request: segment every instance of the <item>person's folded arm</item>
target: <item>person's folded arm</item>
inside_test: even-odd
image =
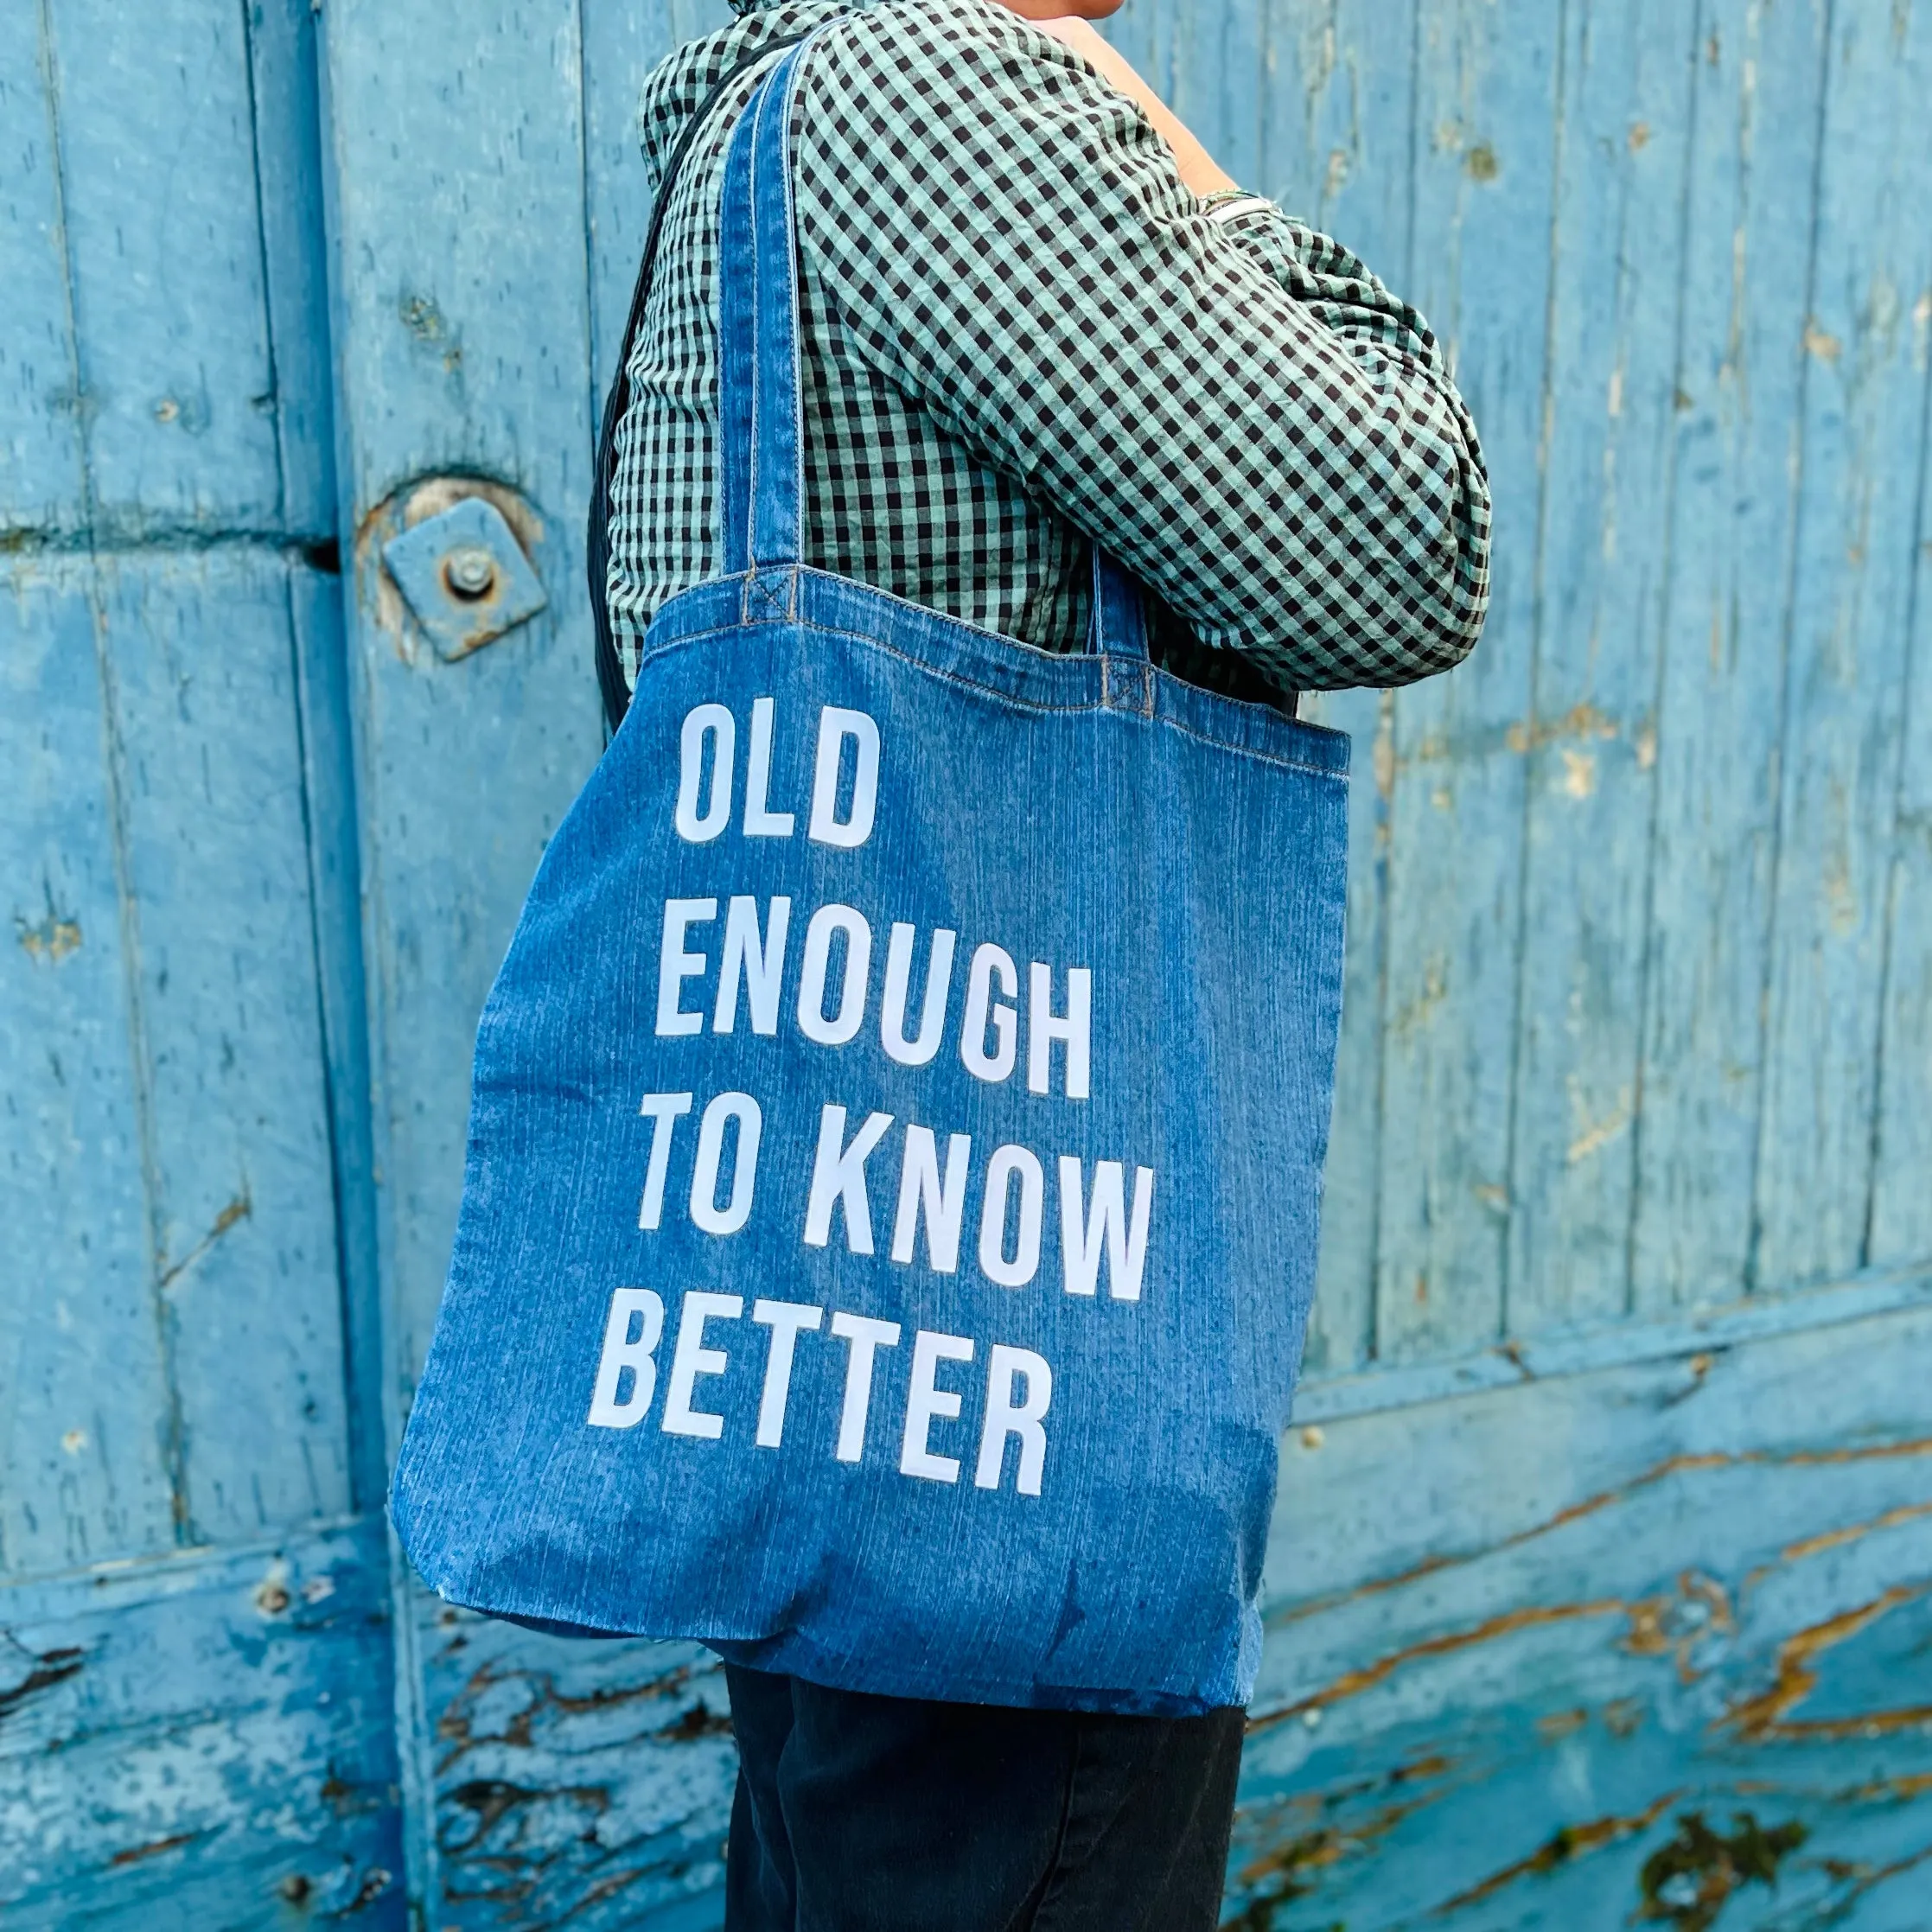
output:
[[[1142,110],[1051,38],[982,0],[891,0],[813,52],[800,128],[800,220],[804,261],[859,353],[977,455],[1111,549],[1209,645],[1239,650],[1291,689],[1400,685],[1452,667],[1476,643],[1487,603],[1489,500],[1476,435],[1426,326],[1344,251],[1255,198],[1202,204]]]

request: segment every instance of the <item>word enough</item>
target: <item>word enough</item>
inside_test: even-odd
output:
[[[795,991],[795,1023],[807,1040],[832,1048],[847,1045],[862,1031],[870,1004],[874,937],[870,922],[853,907],[835,903],[818,907],[807,925]],[[753,1035],[770,1036],[778,1031],[792,924],[793,900],[775,896],[762,913],[756,897],[729,898],[710,1021],[714,1036],[736,1031],[742,1000]],[[879,1042],[889,1059],[912,1068],[928,1065],[943,1045],[959,934],[950,928],[935,928],[928,942],[917,1032],[908,1037],[907,1021],[917,934],[910,923],[895,922],[890,928],[878,1023]],[[1026,1067],[1028,1091],[1043,1096],[1051,1091],[1053,1048],[1063,1048],[1065,1097],[1085,1101],[1091,1086],[1092,972],[1082,966],[1067,970],[1065,1012],[1054,1011],[1054,973],[1049,963],[1032,961],[1028,974]],[[988,941],[976,947],[968,970],[958,1047],[960,1062],[978,1081],[998,1085],[1011,1078],[1018,1065],[1018,971],[1005,949]],[[686,981],[708,978],[712,955],[693,948],[692,928],[718,922],[719,901],[708,897],[668,899],[663,913],[655,1031],[660,1037],[696,1036],[705,1030],[705,1015],[683,1004]]]

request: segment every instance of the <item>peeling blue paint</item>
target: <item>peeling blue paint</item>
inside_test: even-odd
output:
[[[1450,347],[1482,426],[1499,509],[1495,615],[1471,665],[1415,692],[1324,696],[1310,708],[1357,736],[1349,978],[1319,1304],[1266,1571],[1267,1655],[1242,1784],[1226,1923],[1250,1932],[1415,1927],[1901,1931],[1932,1918],[1932,507],[1926,487],[1932,382],[1932,12],[1883,0],[1132,0],[1111,29],[1241,180],[1341,235],[1422,305]],[[0,1305],[0,1916],[22,1927],[715,1928],[734,1762],[719,1675],[692,1647],[565,1643],[448,1610],[405,1579],[379,1519],[385,1473],[440,1287],[457,1189],[473,1022],[535,859],[602,743],[576,548],[594,420],[646,214],[631,118],[642,73],[721,10],[699,0],[479,0],[459,35],[417,0],[158,0],[134,26],[107,0],[32,0],[33,32],[2,36],[0,503],[0,1146],[10,1259]],[[471,658],[417,652],[379,552],[411,491],[488,477],[552,603]]]

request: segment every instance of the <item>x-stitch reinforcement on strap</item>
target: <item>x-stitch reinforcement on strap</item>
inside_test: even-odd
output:
[[[746,624],[794,622],[796,618],[798,570],[794,567],[767,571],[753,571],[746,574],[741,605],[741,621]]]
[[[1103,703],[1108,710],[1132,713],[1151,719],[1155,716],[1155,684],[1153,668],[1148,660],[1109,653],[1102,656]]]

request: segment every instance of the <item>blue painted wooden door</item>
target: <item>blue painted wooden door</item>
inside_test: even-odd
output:
[[[1350,977],[1318,1312],[1267,1572],[1269,1640],[1229,1877],[1228,1922],[1253,1932],[1440,1926],[1925,1930],[1932,1907],[1932,514],[1926,486],[1932,324],[1932,10],[1894,0],[1134,0],[1114,31],[1240,178],[1337,232],[1414,297],[1450,344],[1482,430],[1497,501],[1496,609],[1471,664],[1414,692],[1321,700],[1358,743]],[[0,38],[0,1148],[9,1236],[0,1299],[0,1915],[22,1926],[714,1927],[732,1757],[717,1677],[690,1648],[557,1643],[444,1610],[393,1562],[379,1508],[453,1225],[473,1021],[539,851],[600,748],[578,548],[592,424],[647,211],[629,124],[643,72],[722,10],[692,0],[22,1]],[[481,496],[538,577],[545,608],[472,651],[423,624],[382,560],[389,538]]]
[[[341,622],[312,22],[308,6],[23,0],[0,24],[0,1183],[7,1235],[0,1276],[0,1916],[9,1925],[256,1926],[389,1896],[401,1868],[380,1443],[357,1371],[376,1319],[366,1237],[365,1071]]]

